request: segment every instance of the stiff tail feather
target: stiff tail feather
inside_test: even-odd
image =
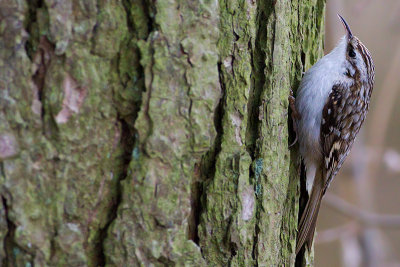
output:
[[[316,177],[312,190],[311,194],[305,208],[300,221],[296,247],[296,255],[300,250],[305,243],[310,250],[313,240],[318,214],[322,198],[324,194],[323,185],[321,177]],[[317,175],[321,172],[317,169]]]

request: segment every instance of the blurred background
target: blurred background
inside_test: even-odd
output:
[[[344,33],[343,27],[335,14],[339,13],[346,19],[355,35],[360,39],[369,50],[374,59],[376,70],[375,84],[372,96],[370,112],[350,154],[323,201],[318,223],[315,250],[315,266],[400,266],[400,119],[400,0],[328,0],[326,11],[326,30],[325,53],[329,52],[333,48]]]

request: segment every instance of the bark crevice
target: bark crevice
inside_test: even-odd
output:
[[[55,46],[46,35],[39,34],[45,30],[40,28],[38,14],[39,10],[42,9],[47,13],[47,7],[43,0],[34,0],[32,1],[27,1],[28,7],[24,22],[24,27],[28,35],[28,37],[25,43],[25,50],[28,57],[34,66],[34,71],[31,78],[34,85],[33,94],[34,99],[33,103],[37,102],[37,104],[32,104],[32,110],[37,113],[39,113],[42,121],[42,130],[44,135],[48,137],[57,136],[58,129],[53,117],[50,113],[50,107],[46,106],[45,99],[45,83],[47,72],[55,54]],[[48,20],[48,15],[43,17]],[[48,25],[48,22],[44,25]]]
[[[106,239],[108,234],[108,230],[110,226],[114,221],[117,217],[118,208],[122,202],[122,186],[121,182],[127,178],[129,169],[129,165],[132,159],[132,152],[134,148],[135,140],[135,129],[131,128],[125,120],[118,118],[118,121],[121,126],[121,136],[120,145],[124,148],[124,152],[122,157],[122,172],[118,178],[117,176],[117,181],[114,195],[112,204],[108,211],[107,221],[104,227],[100,228],[98,232],[98,238],[97,247],[95,251],[98,253],[95,258],[96,260],[96,266],[106,266],[106,259],[104,245]]]
[[[137,44],[138,40],[146,40],[150,37],[152,21],[149,14],[149,7],[146,7],[146,1],[140,1],[145,15],[148,20],[147,25],[147,30],[141,33],[135,24],[135,17],[132,9],[136,1],[125,0],[122,2],[126,15],[126,21],[129,33],[128,39],[124,43],[126,50],[133,49],[137,57],[137,62],[135,62],[134,72],[136,73],[136,77],[130,76],[130,81],[135,80],[134,87],[137,88],[136,93],[141,94],[130,106],[128,114],[124,111],[119,111],[118,102],[114,94],[114,99],[117,111],[117,122],[121,130],[121,135],[119,145],[123,150],[121,158],[121,171],[115,186],[115,191],[112,204],[108,211],[107,221],[104,226],[98,230],[98,239],[96,248],[97,254],[95,257],[95,266],[105,266],[107,263],[105,245],[108,234],[109,228],[117,218],[119,208],[123,200],[123,186],[122,182],[129,176],[130,170],[130,164],[138,154],[139,140],[139,136],[135,124],[139,111],[144,103],[145,112],[149,122],[149,136],[151,133],[152,123],[151,119],[148,115],[148,107],[151,95],[151,81],[147,93],[144,81],[145,74],[143,66],[139,63],[141,59],[141,51]],[[119,81],[124,90],[129,89],[129,81],[124,81],[119,67],[121,59],[124,55],[121,47],[116,56],[116,69],[119,77]],[[148,94],[146,103],[143,102],[142,92]],[[153,55],[155,51],[151,51],[152,63],[154,62]],[[145,152],[144,147],[140,151]]]
[[[257,153],[257,141],[260,136],[260,127],[259,116],[261,101],[261,95],[264,88],[265,80],[264,70],[266,69],[266,56],[263,50],[261,42],[266,40],[266,28],[261,26],[262,21],[265,21],[265,13],[260,10],[258,14],[257,23],[257,28],[258,26],[254,49],[252,46],[252,68],[254,75],[252,80],[253,84],[250,97],[248,104],[248,126],[247,133],[249,141],[246,144],[246,148],[251,158],[253,163],[249,171],[249,177],[253,184],[256,199],[255,208],[255,216],[256,220],[254,228],[253,238],[252,259],[253,257],[254,266],[258,266],[258,243],[259,225],[258,227],[260,212],[260,202],[258,194],[257,195],[259,182],[256,177],[254,167],[253,165],[256,159]],[[259,9],[259,3],[258,4]]]
[[[271,73],[273,58],[273,50],[275,34],[275,28],[269,34],[267,25],[270,18],[274,11],[274,1],[269,1],[265,2],[257,1],[257,11],[256,28],[257,26],[256,38],[252,54],[252,69],[253,75],[251,93],[248,104],[248,123],[246,144],[246,148],[252,160],[252,164],[249,172],[249,177],[253,184],[256,202],[255,203],[255,221],[253,237],[253,244],[252,255],[254,266],[258,266],[258,237],[260,230],[259,226],[261,213],[263,208],[262,203],[263,181],[261,181],[262,177],[263,159],[259,158],[261,153],[262,140],[261,131],[262,124],[265,117],[267,106],[264,99],[264,93],[269,86],[269,77],[268,73]],[[267,47],[269,37],[273,43]],[[269,64],[266,63],[268,58]]]
[[[38,35],[39,31],[37,23],[38,23],[37,13],[38,9],[42,8],[46,8],[46,7],[43,0],[28,0],[27,2],[28,8],[26,16],[25,15],[24,27],[29,36],[27,41],[25,43],[25,48],[27,55],[31,61],[33,61],[34,55],[37,48],[37,46],[39,42],[39,37]]]
[[[15,258],[21,253],[28,257],[23,257],[26,262],[25,263],[33,267],[33,260],[34,256],[24,249],[19,246],[16,242],[15,237],[16,226],[10,217],[9,213],[10,211],[9,204],[7,198],[2,194],[1,198],[4,211],[5,215],[5,219],[7,224],[7,232],[3,242],[4,242],[3,247],[4,245],[5,258],[3,259],[2,266],[17,266],[20,262]]]
[[[195,166],[193,183],[191,189],[191,213],[189,219],[189,238],[198,245],[200,245],[200,241],[198,233],[198,228],[201,222],[200,219],[205,207],[207,206],[207,192],[206,188],[208,183],[214,178],[215,174],[217,157],[221,150],[221,145],[223,132],[222,121],[224,113],[225,89],[225,84],[223,74],[221,67],[222,63],[218,61],[218,67],[219,81],[221,89],[221,96],[214,113],[214,126],[216,130],[216,136],[212,147],[202,158],[200,164]],[[202,252],[203,259],[205,258]]]
[[[33,62],[37,64],[35,73],[32,76],[32,80],[36,88],[37,94],[37,98],[41,105],[40,113],[43,125],[42,126],[44,135],[48,136],[52,136],[58,132],[58,128],[51,114],[47,114],[50,108],[46,105],[45,100],[45,81],[48,69],[54,56],[55,45],[50,42],[46,36],[41,36],[37,47],[36,52],[33,56]]]
[[[308,198],[308,193],[306,187],[306,176],[305,167],[303,163],[301,161],[300,168],[300,197],[299,202],[298,221],[298,225],[299,225],[301,217],[304,211],[307,202],[309,197]],[[305,266],[305,253],[306,249],[304,248],[307,246],[303,246],[303,247],[296,256],[295,263],[295,267],[300,267]]]

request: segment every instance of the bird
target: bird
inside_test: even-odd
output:
[[[299,222],[296,246],[296,255],[305,244],[310,251],[312,244],[319,210],[322,199],[331,182],[338,172],[347,156],[368,112],[375,76],[375,67],[371,55],[365,46],[352,32],[348,24],[343,17],[337,14],[346,32],[333,50],[318,61],[304,74],[298,89],[296,98],[289,96],[289,101],[292,111],[293,125],[299,145],[300,154],[305,167],[306,175],[306,188],[309,197]]]

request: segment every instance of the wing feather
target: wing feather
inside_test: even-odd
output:
[[[326,177],[324,192],[329,187],[330,183],[341,167],[350,150],[352,145],[365,117],[366,110],[361,110],[365,105],[357,106],[357,91],[342,84],[335,84],[327,100],[323,110],[321,125],[320,141],[324,158],[324,162],[327,176]]]

